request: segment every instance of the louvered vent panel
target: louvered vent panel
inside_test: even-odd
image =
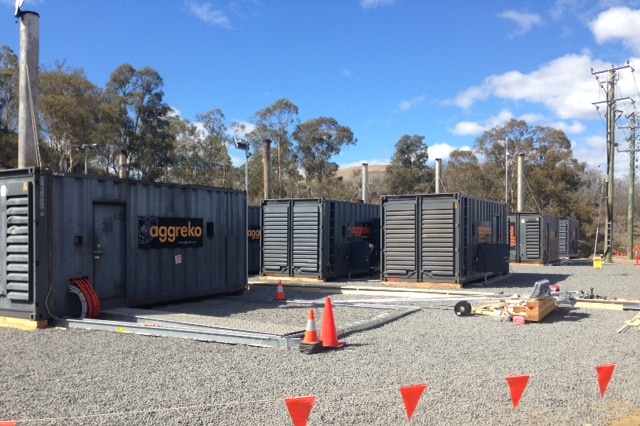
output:
[[[29,199],[28,194],[17,196],[7,196],[6,225],[7,232],[6,241],[6,248],[7,296],[10,300],[28,302],[32,300],[31,288],[29,281],[29,222]]]

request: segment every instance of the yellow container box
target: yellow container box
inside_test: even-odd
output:
[[[594,269],[602,269],[603,261],[604,260],[600,257],[594,257],[593,259],[593,263]]]

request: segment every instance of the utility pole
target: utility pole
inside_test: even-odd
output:
[[[505,138],[504,142],[505,146],[505,202],[507,209],[507,215],[510,212],[508,194],[509,196],[508,179],[508,173],[509,169],[508,164],[508,138]]]
[[[635,172],[636,126],[636,116],[634,112],[631,117],[631,135],[629,141],[629,155],[630,159],[629,166],[629,191],[627,219],[628,233],[627,253],[629,259],[633,259],[634,237],[634,222],[633,218],[634,210],[634,200]]]
[[[592,73],[598,80],[598,75],[606,72],[608,75],[607,81],[606,96],[607,111],[606,119],[607,123],[607,187],[607,196],[606,223],[604,239],[604,261],[612,264],[613,222],[614,192],[614,172],[615,138],[616,102],[620,100],[632,100],[629,98],[615,98],[615,86],[617,79],[617,75],[616,71],[626,68],[631,68],[628,64],[621,67],[612,67],[607,70],[595,72],[592,69]],[[596,102],[595,105],[603,102]]]
[[[628,116],[630,122],[629,126],[624,126],[619,128],[629,128],[631,133],[628,142],[629,142],[627,151],[618,151],[621,152],[629,152],[630,161],[629,164],[629,190],[628,201],[627,224],[627,232],[628,236],[627,247],[627,251],[628,259],[633,259],[634,237],[634,208],[635,186],[635,152],[637,151],[636,146],[636,130],[639,126],[636,123],[636,113],[634,112]]]

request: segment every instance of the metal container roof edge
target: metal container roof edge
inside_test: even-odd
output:
[[[122,179],[116,176],[98,175],[86,175],[79,173],[71,173],[57,172],[49,170],[44,170],[35,168],[13,169],[0,170],[0,178],[18,177],[31,175],[40,176],[68,177],[78,179],[101,180],[126,183],[128,184],[152,186],[161,186],[170,187],[189,188],[236,193],[244,193],[244,190],[238,190],[230,188],[192,184],[185,184],[165,182],[159,182],[130,179]]]
[[[473,196],[458,192],[454,192],[450,193],[442,193],[414,194],[392,195],[384,195],[380,197],[382,201],[389,199],[391,200],[396,199],[412,199],[420,197],[429,198],[464,198],[473,199],[492,202],[499,203],[505,203],[502,201],[498,201],[486,199],[479,197]]]

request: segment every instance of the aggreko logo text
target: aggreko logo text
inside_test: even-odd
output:
[[[176,241],[177,238],[201,238],[203,230],[201,226],[193,226],[190,220],[188,221],[186,226],[167,226],[165,225],[161,226],[155,225],[150,227],[149,234],[152,238],[157,238],[162,243],[168,242],[172,243]]]

